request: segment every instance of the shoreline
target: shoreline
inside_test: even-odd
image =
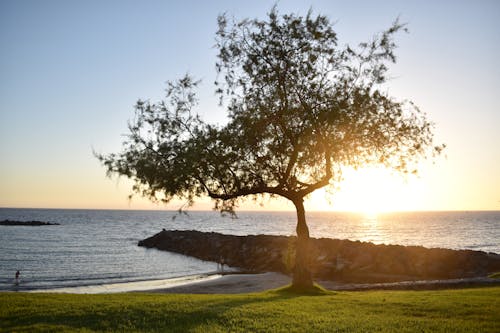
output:
[[[290,284],[292,279],[291,277],[280,273],[271,272],[256,274],[228,274],[211,281],[205,281],[195,284],[188,284],[150,291],[153,293],[198,294],[239,294],[259,292],[280,288]],[[478,278],[455,279],[443,280],[432,280],[410,281],[383,283],[350,283],[335,281],[315,280],[315,283],[330,291],[357,291],[380,290],[427,290],[454,289],[470,287],[489,286],[500,286],[500,279],[494,279],[486,277]]]
[[[179,277],[167,279],[139,281],[89,286],[69,287],[20,291],[18,292],[38,293],[96,294],[141,293],[178,294],[241,294],[261,292],[279,288],[290,284],[292,279],[290,276],[275,272],[256,273],[236,272],[220,272]],[[381,290],[428,290],[451,289],[485,286],[500,286],[500,280],[486,277],[473,278],[440,280],[431,280],[409,281],[382,283],[351,283],[323,280],[314,280],[318,284],[329,291],[358,291]]]
[[[41,293],[59,293],[82,294],[109,294],[116,293],[139,292],[145,292],[167,288],[172,288],[185,285],[193,285],[217,279],[223,276],[221,273],[211,273],[199,274],[162,279],[136,281],[89,285],[65,287],[60,287],[43,289],[39,289],[12,291],[14,292]]]
[[[264,273],[255,273],[251,274],[243,273],[238,273],[234,274],[230,273],[222,275],[217,279],[206,281],[194,284],[187,284],[154,290],[148,291],[154,293],[192,294],[240,294],[261,292],[278,288],[283,287],[291,283],[291,277],[277,272],[266,272]]]

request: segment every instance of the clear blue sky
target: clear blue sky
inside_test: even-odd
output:
[[[175,79],[188,72],[203,80],[199,95],[201,102],[199,111],[208,121],[224,123],[224,110],[219,108],[213,92],[215,52],[213,48],[217,14],[225,12],[238,18],[264,17],[274,2],[262,1],[47,1],[1,0],[0,6],[0,207],[149,208],[155,208],[141,199],[129,204],[126,198],[130,188],[128,182],[105,179],[104,170],[92,154],[92,148],[100,152],[114,152],[118,150],[135,102],[138,98],[157,100],[163,95],[165,81]],[[278,1],[279,11],[305,14],[310,7],[317,13],[325,14],[334,22],[341,42],[354,44],[370,39],[373,34],[389,26],[396,17],[407,23],[410,33],[398,36],[398,63],[392,67],[393,78],[387,88],[395,97],[412,99],[435,122],[437,139],[448,144],[447,157],[437,160],[435,165],[425,165],[420,179],[407,181],[409,186],[393,185],[401,191],[395,197],[408,197],[408,205],[400,204],[393,209],[500,209],[500,76],[500,1]],[[337,209],[350,209],[339,192]],[[361,189],[355,189],[376,195],[380,189]],[[387,202],[395,196],[387,194]],[[317,205],[310,207],[331,209]]]

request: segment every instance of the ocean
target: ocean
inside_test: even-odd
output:
[[[61,223],[53,226],[0,226],[0,290],[43,290],[72,287],[118,285],[122,283],[135,283],[209,274],[216,272],[216,263],[203,261],[177,254],[138,247],[138,241],[153,235],[163,229],[213,231],[227,234],[242,235],[254,234],[293,235],[295,231],[296,216],[294,212],[238,212],[238,218],[221,217],[219,213],[212,211],[193,211],[184,216],[172,211],[91,210],[39,209],[20,209],[0,208],[0,220],[39,221]],[[323,237],[356,240],[381,244],[417,245],[455,249],[468,249],[500,253],[500,211],[473,211],[469,212],[412,212],[380,214],[376,216],[366,216],[362,214],[333,212],[309,212],[306,216],[312,237]],[[16,286],[13,281],[16,270],[21,271],[21,283]]]

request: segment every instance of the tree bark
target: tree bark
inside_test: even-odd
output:
[[[313,284],[310,268],[309,251],[309,232],[305,217],[305,211],[302,197],[293,201],[296,208],[297,216],[297,225],[296,230],[297,236],[297,240],[295,258],[295,266],[293,276],[292,285],[293,289],[302,290],[312,289]]]

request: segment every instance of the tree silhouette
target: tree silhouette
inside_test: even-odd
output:
[[[398,101],[381,90],[381,86],[387,79],[387,64],[395,61],[393,35],[406,27],[397,21],[387,30],[355,48],[337,45],[337,35],[327,17],[309,12],[304,17],[294,14],[282,15],[273,7],[266,20],[231,21],[224,15],[219,16],[216,36],[218,80],[214,83],[222,104],[226,105],[229,119],[225,126],[216,126],[205,122],[192,111],[197,102],[195,91],[198,82],[189,76],[169,83],[165,99],[157,103],[138,100],[134,119],[129,125],[129,132],[121,153],[98,156],[109,173],[128,176],[135,181],[134,191],[153,200],[169,201],[174,198],[184,198],[191,205],[196,198],[207,195],[215,201],[215,208],[223,212],[233,212],[242,198],[249,196],[258,197],[265,195],[285,197],[294,204],[297,214],[297,239],[293,286],[299,290],[313,287],[308,254],[309,234],[303,202],[305,197],[317,189],[334,184],[340,179],[342,168],[349,166],[355,168],[375,163],[406,173],[412,172],[420,159],[439,153],[443,147],[433,145],[432,125],[413,103]]]

